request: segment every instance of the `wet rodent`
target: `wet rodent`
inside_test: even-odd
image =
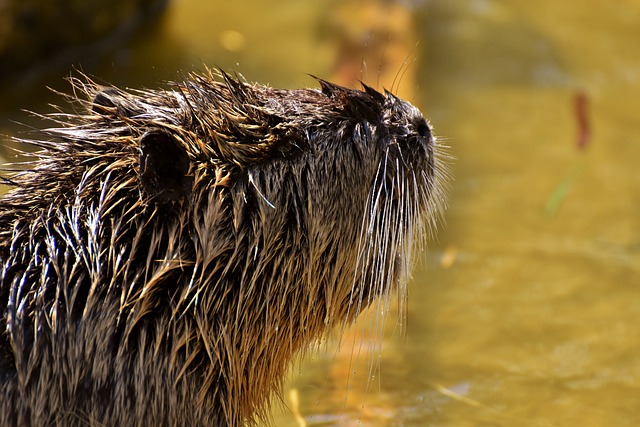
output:
[[[271,394],[280,388],[291,359],[334,326],[353,320],[363,308],[404,284],[416,244],[436,220],[443,205],[443,165],[429,124],[415,107],[387,92],[349,89],[318,79],[321,89],[283,90],[247,83],[221,72],[218,78],[210,73],[196,74],[166,90],[127,91],[97,85],[86,79],[73,79],[75,112],[48,116],[59,125],[45,131],[46,137],[25,142],[40,148],[26,168],[3,178],[13,187],[0,201],[0,425],[241,425],[263,417]]]

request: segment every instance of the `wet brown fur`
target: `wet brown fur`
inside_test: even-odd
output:
[[[0,199],[0,425],[84,425],[107,426],[190,425],[237,426],[263,417],[271,394],[280,388],[291,360],[331,328],[350,321],[377,297],[384,297],[406,279],[412,252],[442,207],[442,168],[430,127],[417,109],[389,93],[382,94],[366,86],[363,91],[348,89],[320,80],[321,89],[281,90],[246,83],[222,73],[218,78],[206,72],[166,90],[127,91],[97,85],[86,79],[73,79],[75,113],[48,116],[59,124],[45,132],[48,137],[24,142],[41,148],[23,170],[4,177],[14,187]]]

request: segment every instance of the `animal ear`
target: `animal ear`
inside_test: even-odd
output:
[[[174,136],[164,131],[154,130],[146,133],[140,138],[140,179],[141,185],[145,192],[153,198],[163,202],[177,201],[190,195],[193,185],[193,177],[188,175],[190,164],[189,158],[184,148]]]

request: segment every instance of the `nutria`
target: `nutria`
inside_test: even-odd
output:
[[[193,75],[165,90],[126,90],[101,86],[84,77],[72,79],[75,111],[47,116],[58,123],[39,138],[23,142],[39,148],[27,164],[2,179],[12,187],[0,200],[0,425],[184,426],[189,425],[238,426],[265,417],[269,396],[280,388],[291,359],[334,326],[353,320],[364,307],[404,283],[416,243],[432,226],[442,206],[442,160],[428,123],[416,108],[387,91],[383,94],[364,84],[363,90],[349,89],[318,79],[321,89],[279,90],[210,71]]]

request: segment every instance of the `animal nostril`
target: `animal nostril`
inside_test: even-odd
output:
[[[429,136],[430,132],[429,126],[427,125],[426,121],[422,120],[418,125],[416,131],[417,129],[417,133],[422,137],[426,137]]]

